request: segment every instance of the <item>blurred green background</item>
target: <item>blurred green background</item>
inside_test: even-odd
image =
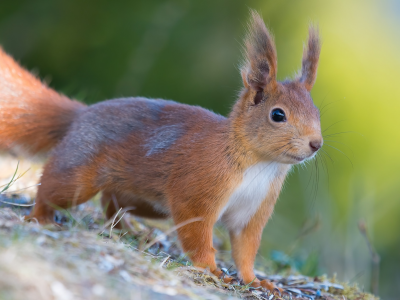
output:
[[[325,138],[324,149],[330,157],[321,158],[316,166],[313,162],[306,168],[295,168],[288,179],[273,216],[265,231],[260,254],[268,258],[273,249],[311,263],[302,271],[312,275],[318,273],[336,274],[339,279],[357,283],[366,290],[370,289],[372,260],[365,240],[358,228],[359,220],[365,221],[370,240],[381,257],[380,295],[385,299],[398,299],[400,291],[400,185],[399,181],[400,153],[399,131],[400,127],[400,42],[399,29],[400,3],[395,0],[278,1],[274,0],[234,1],[230,0],[208,1],[177,0],[173,1],[36,1],[0,1],[0,42],[5,50],[59,91],[88,103],[119,97],[137,95],[170,99],[185,103],[200,105],[222,114],[227,114],[242,85],[237,67],[241,58],[241,43],[250,8],[258,10],[275,35],[278,54],[279,80],[291,76],[300,68],[303,43],[306,39],[309,21],[319,23],[323,44],[317,81],[312,93],[315,103],[323,109],[322,122]]]

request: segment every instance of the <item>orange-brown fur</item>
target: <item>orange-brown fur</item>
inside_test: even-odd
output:
[[[76,114],[84,105],[76,101],[72,101],[66,97],[57,93],[43,84],[32,75],[24,70],[16,64],[14,60],[2,51],[0,51],[0,93],[1,97],[0,112],[0,130],[1,134],[0,143],[0,148],[5,149],[11,149],[16,146],[22,148],[29,153],[35,153],[41,151],[47,151],[54,147],[66,133]]]
[[[111,218],[119,208],[131,207],[131,213],[144,217],[157,218],[172,217],[176,225],[196,217],[196,221],[179,228],[178,233],[183,250],[188,253],[196,266],[207,268],[219,276],[222,272],[216,266],[212,241],[212,229],[245,177],[249,168],[260,163],[275,163],[278,167],[273,179],[265,184],[268,188],[266,196],[242,228],[230,228],[233,256],[241,277],[246,284],[254,280],[253,264],[259,245],[262,231],[272,212],[286,175],[291,165],[312,157],[322,144],[319,115],[309,93],[315,81],[320,47],[317,31],[310,29],[310,37],[303,59],[303,68],[300,77],[292,81],[278,82],[276,78],[277,70],[277,56],[272,36],[257,13],[253,12],[248,35],[245,40],[246,60],[241,72],[244,87],[228,118],[223,117],[201,108],[168,101],[137,98],[111,100],[87,107],[58,94],[44,85],[21,67],[1,50],[0,55],[0,147],[6,149],[18,147],[32,153],[49,150],[54,147],[45,166],[32,217],[43,223],[52,222],[54,208],[64,208],[86,202],[98,192],[102,192],[102,203],[106,209],[106,217]],[[273,122],[271,112],[275,108],[283,109],[286,117],[284,122]],[[272,287],[268,282],[255,279],[252,286]]]

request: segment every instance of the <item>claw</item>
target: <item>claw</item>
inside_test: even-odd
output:
[[[212,272],[212,273],[220,279],[222,279],[226,284],[230,283],[233,279],[232,277],[225,274],[221,269],[217,268],[216,270]]]
[[[257,279],[256,281],[255,279],[251,285],[251,287],[255,288],[259,288],[261,286],[261,282]]]
[[[269,290],[275,293],[276,291],[280,296],[283,291],[284,290],[280,288],[275,285],[275,284],[268,280],[265,279],[260,282],[260,285],[268,290]]]
[[[233,278],[229,276],[227,276],[223,277],[223,279],[224,283],[228,284],[231,283],[232,279],[233,281]]]

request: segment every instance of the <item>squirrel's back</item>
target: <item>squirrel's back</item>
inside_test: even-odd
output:
[[[184,136],[189,135],[192,141],[199,139],[217,127],[226,123],[227,118],[200,107],[183,104],[168,100],[156,99],[149,99],[141,97],[131,97],[108,100],[89,106],[76,117],[67,134],[59,146],[55,149],[54,154],[60,162],[59,170],[64,171],[81,165],[88,164],[91,159],[101,153],[107,156],[113,156],[115,151],[119,152],[126,148],[125,145],[129,145],[129,152],[146,160],[160,159],[159,155],[164,154],[179,145]],[[138,163],[142,160],[136,159]]]

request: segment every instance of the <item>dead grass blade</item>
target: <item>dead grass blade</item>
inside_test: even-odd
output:
[[[130,207],[122,208],[119,209],[117,213],[114,214],[112,219],[110,218],[103,226],[99,235],[102,235],[108,226],[113,225],[115,225],[111,228],[113,228],[120,222],[122,218],[125,214],[126,212],[130,210],[134,210],[136,208],[131,206]],[[121,212],[123,214],[121,218],[116,222],[114,221]],[[111,237],[111,234],[110,235]]]

